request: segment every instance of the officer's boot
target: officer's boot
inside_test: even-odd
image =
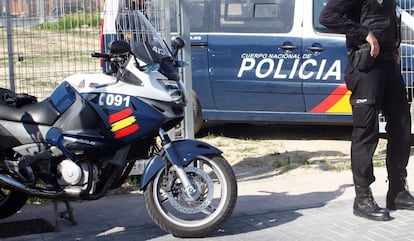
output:
[[[374,199],[370,187],[364,187],[356,185],[355,187],[356,195],[353,206],[353,211],[354,215],[377,221],[387,221],[392,219],[389,214],[388,209],[380,208]]]
[[[404,178],[405,179],[394,180],[390,179],[389,182],[389,189],[387,193],[386,204],[387,208],[392,210],[401,209],[414,210],[414,198],[410,193],[408,190],[408,187],[406,183],[406,179]]]

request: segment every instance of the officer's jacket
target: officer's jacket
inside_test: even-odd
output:
[[[394,50],[399,39],[399,27],[397,26],[399,22],[396,15],[396,7],[395,0],[330,0],[321,12],[319,19],[320,23],[338,33],[346,34],[346,40],[347,48],[351,48],[355,49],[359,45],[366,43],[365,39],[369,31],[372,31],[378,40],[381,47],[381,51],[385,51]]]

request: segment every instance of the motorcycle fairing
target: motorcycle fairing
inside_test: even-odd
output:
[[[74,74],[64,79],[68,82],[81,94],[102,93],[120,94],[134,96],[139,96],[146,99],[154,99],[167,102],[171,101],[171,97],[166,93],[165,88],[156,80],[167,78],[159,72],[145,72],[141,71],[135,67],[135,61],[129,61],[128,66],[123,77],[118,81],[114,76],[110,76],[102,73],[92,73]],[[134,80],[131,80],[129,76],[135,76]],[[138,61],[143,65],[146,63]]]
[[[138,131],[140,127],[134,115],[133,116],[133,112],[132,108],[127,108],[120,111],[114,113],[108,116],[108,121],[111,126],[111,130],[114,134],[114,139],[119,139],[129,135],[131,135]]]
[[[50,128],[49,126],[46,126],[34,124],[26,124],[12,121],[0,120],[0,150],[4,150],[7,149],[24,144],[33,143],[41,143],[46,141],[44,137]]]
[[[52,103],[61,114],[60,118],[54,123],[53,127],[58,128],[67,133],[83,135],[101,136],[107,134],[103,122],[98,114],[88,101],[81,96],[76,90],[75,88],[65,81],[60,85],[57,88],[52,94],[50,98]]]
[[[76,91],[67,81],[63,81],[53,92],[50,97],[51,102],[55,108],[60,113],[64,113],[76,100]]]
[[[46,142],[59,148],[68,158],[76,160],[81,156],[89,156],[101,152],[109,152],[118,147],[114,142],[102,119],[90,102],[78,93],[76,89],[64,80],[51,95],[50,100],[52,104],[60,114],[59,118],[45,136]]]
[[[73,86],[67,83],[62,83],[53,94],[51,98],[53,104],[60,112],[61,116],[56,122],[46,136],[47,143],[58,147],[68,158],[75,160],[81,158],[78,156],[92,155],[94,153],[114,150],[131,142],[139,142],[161,126],[164,121],[164,117],[159,110],[154,108],[147,103],[136,97],[125,95],[106,93],[91,93],[79,94]],[[101,95],[116,95],[129,100],[127,107],[123,105],[109,105],[105,102],[102,102]]]
[[[165,118],[159,110],[154,108],[142,100],[134,96],[108,93],[98,93],[89,93],[84,95],[89,101],[91,105],[100,115],[103,120],[108,131],[112,133],[111,137],[118,143],[128,144],[132,141],[138,141],[147,137],[147,135],[153,132],[159,128],[165,120]],[[127,99],[130,101],[126,104],[122,105],[109,104],[101,99],[101,95],[115,95],[119,96],[123,99]]]
[[[81,157],[93,156],[98,153],[101,154],[105,152],[108,152],[114,148],[114,145],[103,136],[94,136],[78,134],[76,135],[62,132],[59,128],[53,128],[48,131],[46,138],[48,143],[59,148],[68,158],[73,160],[77,160]]]

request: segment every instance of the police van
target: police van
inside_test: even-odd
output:
[[[345,36],[333,33],[318,22],[319,14],[328,0],[192,0],[187,2],[189,11],[191,36],[192,86],[196,94],[193,101],[195,110],[200,109],[201,113],[195,116],[196,131],[203,121],[212,122],[252,123],[286,123],[348,125],[352,123],[351,108],[349,102],[350,94],[344,82],[344,73],[346,62]],[[402,70],[410,102],[412,98],[414,45],[404,43],[402,47]],[[103,29],[104,45],[116,37],[113,15],[105,14],[119,7],[118,0],[112,1],[106,0]],[[171,12],[171,32],[175,32],[175,13]],[[411,35],[413,23],[408,23],[405,36]],[[403,20],[413,18],[403,10]],[[169,1],[173,12],[175,8],[175,1]],[[382,121],[381,130],[384,133],[384,125]]]

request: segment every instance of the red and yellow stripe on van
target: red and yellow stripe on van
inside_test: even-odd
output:
[[[311,110],[311,112],[316,113],[351,113],[352,109],[350,103],[350,95],[351,93],[347,88],[345,84],[341,84],[343,85],[338,86],[333,92],[318,105]]]
[[[134,133],[139,130],[139,126],[136,122],[136,118],[132,115],[134,111],[130,108],[128,108],[110,115],[108,120],[111,125],[111,130],[114,134],[116,139],[118,139]]]

